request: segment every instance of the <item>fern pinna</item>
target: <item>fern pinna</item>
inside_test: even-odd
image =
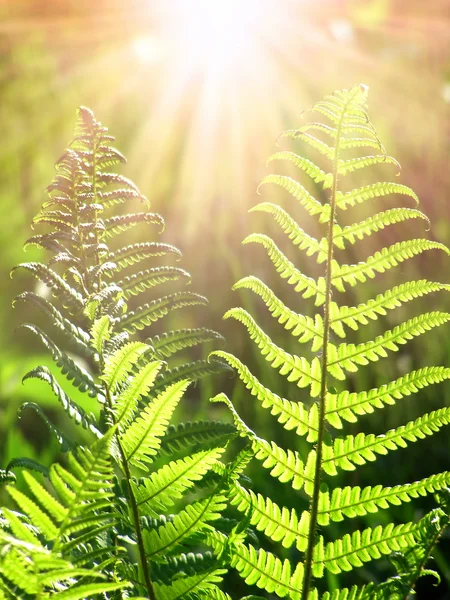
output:
[[[275,479],[297,491],[296,508],[288,508],[235,482],[231,501],[257,529],[288,550],[288,558],[281,559],[269,551],[236,539],[232,546],[232,564],[246,581],[280,597],[296,599],[322,599],[406,598],[447,521],[446,511],[438,508],[416,523],[378,525],[360,530],[349,524],[349,533],[332,541],[333,523],[370,514],[428,493],[446,489],[450,482],[450,471],[434,475],[422,480],[386,488],[381,485],[333,487],[333,477],[341,471],[355,471],[360,466],[436,432],[450,421],[450,408],[439,409],[384,434],[335,435],[348,423],[355,424],[360,416],[393,404],[403,397],[450,377],[450,368],[425,367],[368,391],[349,392],[344,388],[349,373],[389,355],[412,338],[449,321],[450,313],[435,311],[416,316],[366,342],[355,344],[345,342],[349,330],[356,330],[410,300],[440,290],[450,290],[449,285],[422,280],[402,283],[357,306],[340,305],[337,292],[343,292],[427,250],[450,251],[442,244],[420,238],[398,242],[355,264],[341,264],[334,256],[335,249],[343,249],[389,225],[410,219],[428,219],[415,208],[399,208],[383,211],[360,222],[342,226],[341,213],[359,203],[394,193],[418,202],[414,191],[399,183],[378,182],[345,191],[345,175],[377,164],[398,166],[396,160],[386,154],[366,113],[367,87],[362,85],[327,96],[310,109],[322,119],[282,135],[304,141],[331,163],[328,173],[312,161],[289,151],[278,151],[268,161],[289,161],[325,190],[330,201],[320,202],[301,183],[285,175],[271,174],[262,180],[285,189],[313,217],[328,230],[322,239],[313,239],[281,206],[265,201],[251,210],[270,214],[296,247],[325,267],[324,274],[316,279],[302,273],[267,235],[252,234],[243,242],[263,245],[277,272],[305,299],[313,300],[315,314],[309,317],[289,308],[260,280],[252,276],[241,279],[234,288],[250,290],[262,299],[274,318],[302,344],[311,344],[312,359],[290,353],[276,345],[244,308],[233,308],[224,315],[242,323],[268,364],[298,387],[298,402],[285,399],[263,385],[241,360],[226,351],[213,352],[235,369],[252,395],[287,429],[306,439],[295,449],[284,449],[274,442],[262,439],[244,423],[223,393],[214,400],[228,402],[242,436],[250,439],[256,457]],[[319,579],[355,569],[366,562],[399,551],[399,574],[381,585],[369,584],[324,593]],[[375,148],[375,155],[360,155],[364,147]],[[226,540],[215,537],[216,550],[220,550]]]
[[[0,476],[11,481],[13,468],[24,467],[41,471],[49,480],[42,482],[25,470],[28,495],[10,483],[9,493],[23,514],[3,508],[0,538],[0,596],[18,598],[124,598],[144,596],[154,600],[168,600],[212,597],[224,598],[216,584],[223,574],[222,563],[211,552],[191,553],[205,541],[205,532],[219,517],[225,505],[224,490],[239,468],[238,463],[225,467],[219,460],[234,432],[232,425],[215,422],[190,422],[178,426],[170,425],[172,414],[192,380],[228,367],[219,361],[180,362],[178,352],[206,342],[220,340],[220,334],[204,328],[169,331],[140,341],[136,335],[174,310],[191,305],[205,305],[206,299],[191,291],[173,291],[146,301],[148,290],[159,290],[162,284],[189,280],[189,275],[177,266],[149,266],[154,257],[180,257],[180,252],[169,244],[152,241],[123,245],[120,234],[139,224],[163,229],[163,218],[148,210],[148,203],[132,182],[108,169],[125,159],[111,144],[113,139],[88,109],[80,108],[73,141],[56,165],[56,177],[48,189],[49,198],[33,222],[49,229],[27,241],[51,253],[48,263],[25,263],[16,268],[27,271],[49,287],[53,298],[26,291],[16,300],[38,308],[50,319],[52,328],[68,349],[60,348],[44,330],[30,323],[24,326],[38,337],[71,384],[98,402],[99,410],[90,415],[69,396],[50,369],[39,365],[25,376],[47,383],[68,415],[91,433],[92,445],[83,449],[55,426],[36,403],[24,405],[42,417],[68,454],[64,465],[53,465],[49,470],[30,459],[14,459]],[[108,216],[109,208],[128,202],[141,203],[143,211]],[[175,354],[178,364],[172,368],[167,364]],[[48,482],[56,493],[48,492]]]

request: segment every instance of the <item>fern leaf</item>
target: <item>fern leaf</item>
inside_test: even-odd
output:
[[[104,344],[110,340],[111,334],[111,320],[108,315],[104,315],[93,323],[91,330],[91,343],[92,347],[96,350],[99,355],[101,354]]]
[[[97,428],[93,417],[88,415],[84,410],[65,393],[59,385],[54,377],[47,367],[43,366],[39,366],[30,371],[24,376],[23,381],[30,378],[37,378],[47,383],[50,387],[67,414],[85,429],[89,429],[95,436],[100,437],[100,433]]]
[[[322,278],[317,282],[312,278],[305,275],[295,268],[291,261],[289,261],[272,240],[267,236],[260,234],[252,234],[243,240],[243,244],[252,243],[259,243],[267,250],[269,257],[282,278],[287,279],[288,283],[294,286],[295,291],[303,291],[302,298],[308,298],[316,295],[316,306],[322,304],[324,300]]]
[[[220,512],[223,511],[226,505],[224,496],[217,494],[196,502],[187,506],[174,517],[173,520],[153,531],[144,531],[144,541],[148,558],[167,553],[171,551],[177,547],[183,539],[200,531],[207,526],[207,522],[214,520],[220,517]]]
[[[323,468],[330,475],[336,474],[336,467],[346,470],[354,470],[356,465],[361,465],[367,462],[376,460],[376,454],[385,454],[400,447],[406,447],[408,442],[414,442],[434,433],[450,422],[450,408],[443,408],[426,414],[407,424],[391,430],[382,435],[360,433],[355,436],[348,436],[344,438],[338,438],[334,441],[334,445],[327,458],[323,459]]]
[[[73,587],[72,588],[54,595],[58,600],[84,600],[85,598],[94,597],[105,593],[122,589],[131,585],[127,582],[121,582],[113,583],[103,582],[101,583],[90,583]]]
[[[57,274],[46,266],[39,263],[24,263],[12,269],[11,275],[15,273],[16,270],[21,268],[26,270],[47,285],[51,290],[54,296],[60,299],[64,307],[76,312],[81,311],[83,307],[83,303],[81,295],[71,287]]]
[[[192,292],[179,292],[164,297],[146,304],[135,310],[127,313],[120,318],[118,322],[118,328],[133,333],[144,328],[154,322],[167,315],[171,310],[175,310],[183,307],[197,305],[207,305],[207,300],[202,296]]]
[[[416,239],[397,243],[389,247],[377,252],[365,261],[352,265],[339,265],[334,259],[332,262],[332,283],[334,287],[340,291],[345,291],[344,283],[348,283],[354,287],[358,281],[365,282],[367,277],[371,278],[375,277],[376,273],[383,273],[387,270],[394,267],[400,263],[425,251],[437,249],[443,250],[448,255],[450,255],[450,250],[443,244],[423,239]]]
[[[163,373],[159,374],[154,386],[151,391],[152,397],[157,392],[166,386],[189,378],[192,383],[206,376],[219,373],[230,370],[227,364],[219,360],[202,360],[186,363],[178,367],[174,367],[171,369],[166,369]]]
[[[410,501],[414,498],[438,491],[445,488],[449,485],[450,477],[449,471],[429,476],[419,481],[388,487],[380,485],[361,488],[357,486],[353,487],[347,486],[343,488],[334,488],[330,497],[328,490],[321,492],[319,503],[319,516],[318,521],[320,525],[328,525],[330,521],[342,521],[345,517],[352,518],[370,513],[375,513],[380,509],[386,509],[391,505],[399,505]]]
[[[229,439],[237,434],[235,427],[229,423],[217,421],[206,421],[187,422],[179,424],[178,426],[170,425],[161,441],[161,451],[168,454],[185,450],[191,451],[205,446],[222,445],[225,439]]]
[[[155,584],[155,588],[164,600],[176,600],[180,599],[193,600],[199,598],[208,598],[208,600],[218,599],[225,600],[230,597],[220,592],[216,585],[222,581],[222,576],[226,573],[226,569],[216,569],[175,580],[171,585],[163,585]]]
[[[284,189],[298,201],[308,213],[312,216],[318,215],[320,224],[327,222],[330,216],[329,205],[323,205],[318,201],[307,191],[305,187],[295,180],[287,176],[272,174],[266,176],[261,182],[259,187],[268,183],[272,183]],[[278,153],[271,158],[280,158],[289,160],[301,168],[305,168],[303,159],[299,160],[301,158],[289,152]],[[312,162],[307,167],[315,168],[317,174],[312,178],[318,181],[323,181],[327,183],[329,180],[327,175],[319,170]]]
[[[265,590],[269,593],[275,593],[280,597],[288,597],[294,600],[299,600],[301,596],[301,581],[297,573],[291,574],[291,563],[286,558],[283,562],[273,554],[263,549],[256,550],[253,546],[247,546],[243,544],[233,546],[231,566],[237,570],[248,585],[255,585],[261,589]]]
[[[66,452],[70,449],[74,449],[76,445],[61,432],[47,416],[40,406],[33,402],[24,402],[19,408],[17,412],[19,419],[25,410],[30,409],[34,411],[42,420],[46,425],[51,433],[57,440],[61,447],[61,452]]]
[[[123,290],[126,301],[132,296],[144,291],[152,287],[171,281],[178,281],[184,279],[188,284],[190,281],[190,275],[183,269],[175,267],[155,267],[127,276],[116,284]]]
[[[328,365],[329,371],[333,373],[334,369],[344,369],[351,372],[356,371],[359,365],[366,365],[370,361],[377,361],[381,357],[387,357],[387,350],[393,351],[397,351],[399,346],[405,344],[414,337],[422,334],[431,329],[442,325],[450,320],[450,313],[432,312],[420,315],[409,320],[377,337],[372,341],[359,344],[347,344],[343,343],[336,347],[330,344]]]
[[[406,186],[401,184],[390,182],[378,182],[357,188],[345,193],[338,191],[336,195],[336,206],[345,211],[348,207],[352,207],[356,204],[364,202],[370,199],[381,197],[392,194],[397,194],[409,196],[413,199],[416,205],[419,203],[419,199],[413,190]]]
[[[181,252],[175,247],[169,244],[152,242],[146,242],[142,243],[137,243],[129,245],[109,254],[108,260],[116,263],[119,269],[122,269],[129,266],[151,257],[155,257],[164,256],[170,254],[174,254],[178,259],[182,256]]]
[[[357,530],[351,534],[347,534],[342,538],[324,545],[320,543],[315,547],[313,573],[317,576],[321,576],[324,567],[332,573],[338,574],[343,571],[349,571],[356,567],[362,566],[366,562],[411,546],[415,543],[414,533],[417,526],[411,523],[396,525],[391,523],[384,527],[380,525],[374,528],[368,528],[362,531]]]
[[[216,351],[211,354],[217,356],[227,361],[230,366],[237,370],[240,378],[253,395],[261,402],[263,408],[269,408],[272,415],[276,416],[278,421],[288,430],[295,429],[296,435],[303,435],[308,434],[307,441],[314,442],[317,440],[318,428],[318,415],[314,403],[309,411],[301,401],[294,402],[280,397],[267,388],[263,386],[244,364],[231,354],[223,351]]]
[[[249,333],[251,339],[254,340],[265,359],[270,363],[273,368],[279,370],[280,374],[287,376],[288,381],[296,383],[298,387],[305,387],[311,384],[311,394],[314,398],[318,393],[318,388],[320,381],[318,374],[318,360],[316,356],[310,364],[304,357],[293,356],[274,344],[268,335],[264,333],[247,311],[241,308],[236,308],[228,311],[223,318],[228,318],[232,317],[241,322],[245,325]]]
[[[231,503],[237,507],[241,512],[248,512],[250,517],[250,523],[274,541],[280,541],[283,547],[288,548],[295,544],[297,549],[301,551],[306,551],[309,523],[309,514],[307,510],[303,512],[300,519],[294,509],[289,510],[285,507],[281,508],[269,498],[265,498],[260,494],[255,494],[252,490],[247,490],[235,481],[232,490],[231,499]]]
[[[183,380],[168,387],[151,402],[124,433],[121,437],[122,444],[128,461],[135,463],[141,463],[142,460],[147,464],[151,463],[160,446],[161,438],[165,433],[169,423],[170,418],[178,403],[190,383],[190,380]]]
[[[428,218],[422,213],[416,209],[400,208],[395,208],[377,214],[357,223],[341,228],[335,224],[335,230],[333,240],[336,246],[343,249],[345,240],[349,241],[352,245],[358,239],[362,240],[365,236],[369,236],[373,233],[383,229],[386,226],[402,222],[408,219],[415,219],[419,218],[428,222]]]
[[[217,447],[209,450],[203,450],[186,457],[168,463],[143,480],[139,486],[134,485],[137,505],[147,504],[151,511],[162,511],[173,505],[188,490],[208,472],[224,452],[224,447]]]
[[[57,308],[47,300],[32,292],[24,292],[15,298],[14,305],[19,302],[29,303],[36,307],[42,312],[47,315],[52,324],[68,341],[73,342],[81,353],[86,356],[91,356],[92,352],[89,346],[89,334],[83,330],[80,326],[73,324],[70,320],[65,318]]]
[[[146,396],[163,364],[161,361],[150,361],[143,365],[133,376],[131,380],[122,390],[115,400],[114,405],[114,410],[116,418],[116,422],[122,429],[126,427],[130,421],[141,399]]]
[[[121,385],[138,358],[149,350],[149,346],[141,342],[130,342],[121,346],[113,355],[109,356],[105,364],[104,370],[101,378],[110,390],[114,391],[116,387]]]
[[[168,358],[174,354],[185,349],[193,346],[211,341],[218,341],[223,342],[224,338],[218,333],[212,330],[201,328],[195,329],[182,329],[164,333],[151,338],[147,338],[146,343],[152,347],[159,358]]]
[[[165,224],[161,216],[155,213],[136,213],[132,214],[114,216],[104,220],[105,234],[105,238],[108,239],[114,237],[120,233],[124,232],[133,227],[141,223],[154,224],[158,225],[161,232],[163,229]]]
[[[264,202],[257,205],[248,211],[251,212],[265,212],[271,214],[275,220],[282,228],[292,242],[302,250],[306,251],[307,256],[312,256],[317,253],[318,254],[317,261],[319,263],[323,262],[326,258],[326,244],[308,235],[295,221],[288,213],[279,206],[268,202]]]
[[[345,325],[354,330],[358,329],[360,324],[366,325],[370,320],[376,320],[379,315],[387,315],[387,309],[393,309],[399,307],[403,303],[411,301],[416,298],[438,291],[450,291],[450,285],[446,284],[436,283],[425,280],[407,282],[393,288],[379,295],[365,303],[353,307],[343,306],[339,306],[335,303],[331,303],[330,307],[331,323],[331,328],[341,337],[345,337],[345,333],[342,326]]]
[[[370,414],[376,409],[383,408],[385,404],[392,405],[397,400],[416,392],[426,386],[450,379],[450,368],[440,367],[425,367],[425,368],[414,371],[391,382],[370,390],[357,393],[345,391],[335,394],[327,393],[326,418],[333,427],[342,428],[341,418],[352,423],[356,422],[359,415]]]
[[[322,342],[323,326],[322,318],[317,314],[315,319],[296,313],[285,306],[283,302],[278,298],[274,294],[269,287],[256,277],[250,276],[240,280],[233,286],[233,290],[243,289],[249,289],[261,297],[275,319],[296,337],[300,336],[298,341],[304,343],[314,339],[312,350],[314,352],[320,348]]]
[[[100,191],[97,193],[97,197],[105,209],[110,208],[118,204],[124,203],[129,200],[138,200],[142,201],[146,204],[146,199],[137,191],[134,189],[122,188],[115,190],[106,192],[104,191]]]
[[[72,384],[83,392],[87,392],[89,396],[96,397],[99,391],[94,381],[89,373],[85,369],[78,365],[65,353],[60,350],[41,329],[36,326],[29,324],[25,324],[20,327],[33,332],[50,352],[54,361],[61,371]]]

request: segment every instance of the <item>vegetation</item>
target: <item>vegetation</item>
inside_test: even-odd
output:
[[[209,592],[221,596],[216,585],[222,574],[221,561],[207,552],[190,554],[191,545],[203,543],[208,523],[218,520],[226,505],[225,489],[239,472],[241,459],[224,466],[219,460],[235,429],[226,423],[203,421],[169,426],[173,413],[191,381],[224,368],[221,362],[196,361],[169,368],[168,361],[187,347],[221,339],[216,332],[203,328],[170,331],[140,341],[132,338],[137,331],[145,330],[170,312],[193,304],[206,304],[205,298],[189,291],[172,292],[144,303],[141,298],[148,290],[189,278],[185,271],[172,265],[143,268],[155,257],[180,256],[175,247],[155,241],[123,246],[121,233],[137,225],[163,227],[162,217],[148,211],[147,201],[129,179],[108,170],[125,159],[111,144],[113,139],[88,109],[80,108],[73,141],[58,162],[56,177],[48,188],[49,198],[33,221],[50,229],[26,241],[50,251],[49,263],[24,263],[17,268],[30,272],[50,289],[52,299],[26,291],[17,299],[43,311],[60,338],[69,344],[70,351],[61,349],[43,329],[33,324],[24,325],[39,338],[71,385],[99,403],[99,414],[88,413],[63,390],[53,372],[43,365],[33,368],[23,379],[37,378],[48,384],[69,417],[90,432],[92,441],[84,448],[55,426],[36,402],[22,406],[42,418],[68,456],[48,469],[31,458],[14,458],[0,476],[7,481],[13,479],[12,470],[25,466],[26,493],[11,483],[7,489],[22,513],[4,507],[0,540],[2,551],[0,587],[4,597],[22,598],[35,597],[87,598],[101,594],[120,598],[144,596],[150,598],[209,597]],[[105,217],[109,208],[138,198],[145,211]],[[29,469],[43,473],[44,480],[29,473]],[[76,356],[84,358],[88,366],[82,367]],[[176,514],[166,514],[176,506]],[[116,591],[132,587],[131,592]]]
[[[392,311],[435,292],[448,292],[450,285],[423,279],[399,282],[352,306],[350,290],[425,252],[450,254],[444,244],[420,238],[391,243],[356,264],[340,260],[353,245],[368,248],[367,239],[388,227],[400,231],[409,221],[428,224],[428,218],[416,208],[394,207],[360,219],[357,209],[387,195],[419,202],[415,192],[401,183],[368,180],[371,166],[399,167],[396,160],[387,155],[366,112],[367,87],[362,85],[327,96],[311,108],[321,119],[281,135],[303,142],[319,160],[281,149],[269,161],[279,161],[289,174],[270,174],[262,180],[288,192],[316,224],[317,238],[307,234],[291,211],[271,202],[261,202],[251,212],[270,214],[288,237],[279,246],[267,234],[252,234],[244,241],[264,248],[280,277],[294,288],[295,310],[254,274],[235,284],[248,308],[231,308],[225,316],[245,325],[266,366],[234,351],[232,336],[227,350],[214,350],[208,358],[191,359],[197,347],[223,340],[212,328],[162,326],[181,308],[200,306],[203,322],[207,316],[205,297],[176,287],[189,281],[189,274],[169,261],[181,255],[173,245],[148,240],[129,243],[128,234],[136,227],[163,227],[162,217],[149,211],[147,200],[130,180],[109,170],[125,159],[111,144],[113,139],[88,109],[80,108],[73,141],[56,165],[56,178],[48,188],[49,198],[33,223],[47,228],[25,243],[51,254],[47,263],[35,261],[17,266],[42,283],[49,293],[24,292],[16,302],[38,314],[38,323],[23,325],[41,342],[70,386],[45,365],[32,368],[23,379],[44,381],[76,428],[62,426],[36,401],[23,403],[19,411],[34,414],[33,423],[43,422],[59,448],[58,459],[47,462],[29,456],[12,458],[0,473],[9,495],[0,517],[0,598],[147,598],[151,600],[214,599],[277,597],[316,600],[408,598],[422,575],[435,573],[426,566],[449,521],[448,470],[405,482],[402,472],[394,471],[395,483],[384,483],[382,466],[364,476],[364,465],[391,456],[409,444],[435,434],[450,421],[450,408],[441,406],[380,434],[369,431],[379,412],[414,393],[450,378],[450,368],[424,365],[365,391],[360,372],[424,333],[447,323],[450,314],[435,309],[393,324]],[[205,419],[172,424],[177,405],[189,416],[188,393],[195,381],[233,369],[243,384],[233,381],[232,401],[221,391],[212,400],[225,403],[228,422]],[[291,336],[265,333],[252,315],[257,313],[245,290],[253,292]],[[419,518],[397,518],[411,500],[435,493],[435,501]],[[282,425],[282,438],[264,416],[258,422],[249,403],[252,395]],[[367,564],[389,555],[397,572],[381,567],[382,577],[363,576]],[[297,247],[307,255],[311,276],[297,268]],[[140,203],[141,211],[118,212],[118,207]],[[357,188],[347,183],[348,173],[362,176]],[[261,462],[276,482],[261,474],[252,459]],[[302,184],[290,176],[292,166],[303,172]],[[285,379],[282,390],[267,364]],[[373,155],[360,155],[366,147],[376,150]],[[355,337],[368,330],[370,341]]]

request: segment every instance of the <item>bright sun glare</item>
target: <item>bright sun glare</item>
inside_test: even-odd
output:
[[[240,0],[193,0],[185,1],[179,0],[162,7],[159,14],[161,29],[169,32],[168,39],[175,39],[181,59],[199,69],[209,68],[222,69],[233,66],[235,68],[239,57],[250,50],[255,41],[255,36],[262,33],[255,28],[256,22],[261,20],[261,15],[269,21],[266,1],[248,0],[244,2]],[[158,40],[149,35],[135,39],[133,46],[137,58],[143,62],[153,61],[159,54],[158,49],[159,45]]]

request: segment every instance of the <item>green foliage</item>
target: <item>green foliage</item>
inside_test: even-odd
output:
[[[349,524],[347,534],[336,538],[334,523],[367,515],[433,492],[443,495],[449,484],[449,472],[439,473],[418,481],[385,487],[378,483],[362,488],[356,484],[338,488],[331,479],[341,471],[357,471],[365,464],[434,433],[449,422],[449,408],[434,410],[383,434],[363,433],[338,435],[340,429],[431,384],[450,378],[448,367],[424,367],[371,390],[350,391],[352,373],[399,350],[400,346],[449,320],[450,314],[438,311],[426,312],[399,324],[367,342],[355,344],[348,339],[350,332],[378,320],[390,310],[428,293],[450,290],[449,285],[421,280],[402,283],[356,306],[347,306],[333,298],[425,251],[450,251],[442,244],[424,239],[400,241],[353,265],[340,262],[338,252],[389,226],[411,219],[428,219],[416,209],[398,208],[381,212],[356,223],[345,224],[343,213],[360,203],[394,194],[418,200],[414,192],[405,186],[390,182],[377,182],[347,191],[345,175],[376,165],[399,165],[394,158],[387,156],[366,113],[367,88],[363,85],[329,95],[311,109],[328,121],[311,123],[283,136],[298,139],[322,156],[318,164],[289,151],[278,151],[269,161],[289,161],[327,192],[329,200],[322,202],[313,196],[309,182],[304,185],[285,175],[271,174],[262,180],[285,189],[327,231],[320,240],[309,236],[285,209],[265,201],[251,210],[270,214],[293,244],[324,267],[324,274],[316,278],[302,273],[268,235],[250,234],[243,242],[262,245],[280,276],[315,307],[313,314],[301,314],[286,306],[265,283],[253,276],[239,280],[234,289],[248,289],[261,298],[274,318],[307,349],[302,355],[287,352],[273,341],[246,309],[234,307],[224,315],[242,323],[267,363],[298,388],[295,401],[282,398],[262,384],[243,362],[225,350],[212,353],[235,369],[248,390],[283,426],[301,439],[288,449],[260,437],[244,423],[224,393],[213,399],[228,404],[240,435],[249,440],[255,456],[275,479],[297,491],[295,506],[289,508],[235,480],[230,501],[250,524],[265,535],[271,549],[277,541],[290,552],[282,551],[280,558],[270,550],[246,542],[245,537],[216,535],[212,539],[216,553],[229,552],[232,564],[248,585],[254,585],[275,596],[303,600],[339,600],[408,598],[436,543],[448,523],[448,506],[434,510],[417,522],[390,522],[388,516],[368,527]],[[398,573],[381,584],[370,584],[326,593],[320,579],[352,570],[390,554]],[[376,154],[360,156],[360,148],[375,148]]]
[[[229,441],[235,436],[235,428],[227,424],[202,422],[171,425],[172,414],[194,379],[229,368],[224,362],[182,362],[177,354],[193,346],[223,339],[214,331],[202,328],[154,332],[148,327],[177,309],[195,304],[206,305],[206,298],[186,290],[155,293],[164,285],[190,281],[188,273],[176,266],[148,266],[157,257],[180,258],[181,253],[171,245],[152,241],[123,246],[121,233],[137,225],[163,230],[163,218],[148,211],[148,202],[130,180],[108,170],[125,159],[111,144],[113,139],[88,109],[80,108],[73,141],[57,163],[55,179],[47,189],[49,197],[32,223],[47,230],[27,241],[51,253],[47,264],[27,262],[13,270],[26,271],[48,287],[49,294],[44,297],[32,292],[21,293],[17,301],[35,308],[51,323],[51,334],[33,323],[22,326],[42,343],[60,371],[85,399],[77,403],[61,385],[55,372],[44,366],[35,367],[24,376],[24,380],[37,379],[50,387],[67,416],[89,432],[85,442],[70,439],[58,429],[37,403],[27,403],[21,410],[29,409],[45,423],[65,454],[61,462],[47,467],[27,458],[15,458],[0,475],[20,513],[4,507],[0,537],[0,596],[8,598],[107,598],[111,600],[144,597],[154,600],[228,598],[217,587],[225,571],[223,560],[208,552],[190,553],[206,544],[206,536],[227,506],[226,491],[239,471],[239,461],[226,466],[219,461]],[[120,203],[139,202],[144,211],[108,216],[108,211]],[[15,485],[13,470],[22,469],[26,488]],[[145,343],[131,336],[142,330],[150,336]],[[153,292],[154,298],[144,302],[147,293]],[[30,469],[42,475],[30,475]]]

